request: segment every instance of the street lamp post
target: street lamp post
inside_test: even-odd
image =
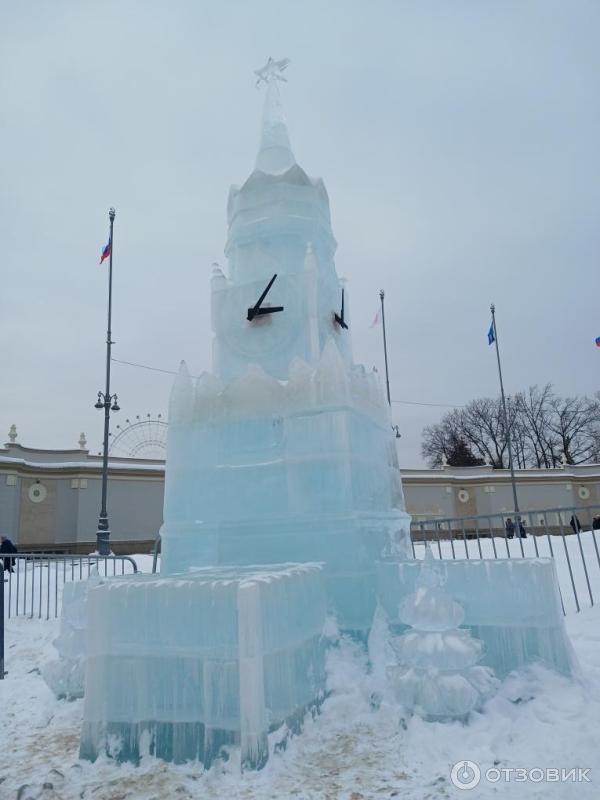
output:
[[[115,209],[111,207],[109,211],[110,229],[110,238],[108,306],[108,316],[106,346],[106,378],[105,393],[99,391],[97,401],[95,405],[95,409],[104,409],[104,428],[101,505],[97,533],[97,552],[101,555],[110,555],[110,529],[107,508],[108,462],[109,428],[111,411],[115,412],[119,410],[117,395],[111,395],[110,390],[111,347],[113,343],[111,337],[112,293],[113,247],[113,233],[115,214]]]

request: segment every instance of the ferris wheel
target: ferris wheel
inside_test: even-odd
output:
[[[110,433],[109,455],[132,458],[165,460],[168,423],[162,419],[161,413],[154,417],[149,413],[144,417],[138,415],[132,420],[126,418],[124,426],[117,425],[115,433]]]

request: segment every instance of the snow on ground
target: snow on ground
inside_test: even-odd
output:
[[[18,617],[6,621],[6,658],[8,674],[0,686],[0,800],[13,800],[23,784],[31,787],[21,793],[20,800],[39,797],[45,800],[162,800],[166,798],[239,798],[243,800],[361,800],[398,797],[404,800],[426,800],[430,798],[557,798],[563,800],[600,797],[600,751],[596,742],[600,716],[600,608],[596,607],[567,615],[567,627],[581,666],[581,679],[572,681],[537,667],[510,677],[482,713],[474,716],[469,725],[426,723],[417,718],[403,720],[401,710],[388,697],[377,673],[367,672],[365,654],[353,643],[345,640],[329,655],[329,696],[316,720],[308,719],[303,734],[289,741],[287,750],[274,754],[263,771],[240,776],[236,750],[229,761],[204,772],[198,765],[173,766],[147,757],[138,768],[102,759],[93,764],[78,760],[78,743],[83,701],[56,701],[39,673],[42,663],[55,657],[52,641],[58,633],[58,622]],[[590,769],[591,782],[518,782],[514,780],[491,783],[484,778],[474,791],[456,789],[450,782],[451,765],[466,759],[479,763],[484,773],[487,768]],[[142,556],[138,564],[148,570],[150,562]],[[564,564],[558,563],[560,578],[564,579]],[[600,579],[592,587],[600,596]]]

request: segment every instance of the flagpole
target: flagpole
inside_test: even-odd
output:
[[[391,401],[389,379],[387,348],[386,331],[385,320],[384,301],[385,293],[382,288],[379,293],[381,303],[382,323],[384,353],[387,396],[388,403],[391,407]]]
[[[111,334],[112,312],[112,286],[114,241],[113,237],[115,213],[115,209],[111,207],[109,211],[110,229],[109,277],[108,286],[108,309],[106,351],[106,376],[105,393],[98,392],[98,399],[95,405],[96,409],[104,409],[104,430],[102,476],[101,503],[97,532],[97,552],[101,555],[110,555],[110,528],[107,509],[108,468],[108,456],[110,412],[119,410],[117,395],[110,395],[110,375],[112,338]]]
[[[504,421],[507,438],[508,453],[514,505],[514,511],[515,515],[519,515],[519,510],[512,452],[512,447],[511,436],[504,390],[497,329],[495,315],[495,305],[491,304],[490,308],[492,316],[492,322],[497,360],[503,410]]]

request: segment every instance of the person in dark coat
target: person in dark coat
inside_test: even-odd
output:
[[[18,552],[16,547],[8,537],[4,536],[0,536],[0,553],[9,553],[13,554]],[[3,568],[5,571],[14,572],[13,566],[14,568],[15,559],[8,556],[3,557]]]
[[[505,525],[506,535],[510,539],[514,538],[515,526],[511,518],[510,517],[506,519]]]
[[[518,524],[519,534],[520,538],[527,538],[527,532],[526,534],[525,524],[521,517],[518,517]]]
[[[575,533],[581,532],[582,528],[580,522],[578,518],[574,513],[571,517],[570,521],[570,525]]]

